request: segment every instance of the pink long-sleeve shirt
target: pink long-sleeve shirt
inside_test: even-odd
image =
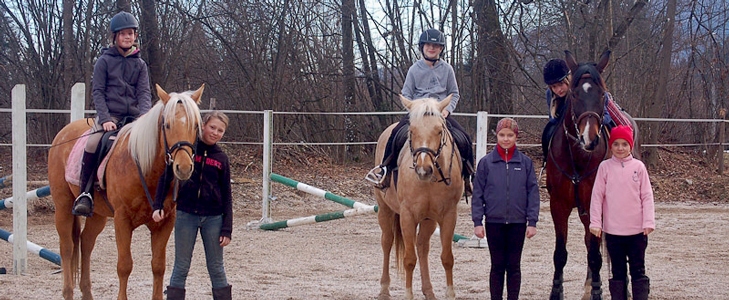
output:
[[[651,185],[647,171],[642,161],[635,159],[631,155],[622,159],[614,157],[601,162],[596,177],[592,192],[590,211],[590,228],[601,228],[604,232],[614,235],[626,236],[642,233],[645,228],[655,229],[655,222],[654,199]]]

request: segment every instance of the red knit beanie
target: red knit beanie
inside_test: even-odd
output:
[[[626,125],[619,125],[611,130],[610,134],[609,145],[611,146],[615,140],[619,139],[623,139],[627,141],[631,149],[633,149],[634,143],[633,135],[633,131],[631,127]]]
[[[517,122],[513,119],[509,117],[501,119],[497,124],[495,133],[498,135],[499,131],[504,128],[508,128],[512,130],[518,138],[519,133],[518,126]]]

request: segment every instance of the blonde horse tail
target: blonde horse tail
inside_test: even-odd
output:
[[[80,270],[79,272],[80,264],[80,242],[81,222],[80,217],[76,216],[73,219],[72,230],[72,234],[73,248],[71,260],[71,267],[70,265],[72,276],[72,286],[76,286],[80,279]]]
[[[393,219],[393,231],[394,237],[393,241],[395,249],[396,254],[397,266],[397,271],[399,275],[403,275],[405,270],[404,263],[405,247],[402,234],[402,229],[400,223],[400,215],[396,213]]]

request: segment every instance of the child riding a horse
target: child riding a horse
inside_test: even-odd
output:
[[[93,101],[97,114],[86,145],[82,160],[80,183],[81,192],[74,203],[73,214],[88,217],[92,215],[93,209],[93,187],[100,156],[98,152],[98,146],[104,132],[117,130],[117,124],[128,117],[136,118],[150,110],[151,106],[151,95],[147,64],[142,59],[137,41],[138,34],[137,30],[139,26],[137,19],[129,13],[122,11],[111,18],[110,25],[110,31],[112,43],[109,48],[104,48],[101,55],[95,65],[92,80],[92,91]]]
[[[451,117],[451,113],[455,110],[460,97],[454,71],[451,65],[442,59],[445,48],[445,38],[443,33],[436,29],[428,29],[422,33],[419,39],[419,48],[423,58],[415,62],[409,69],[401,92],[407,99],[434,98],[440,101],[452,94],[451,102],[441,113],[446,120],[448,128],[454,136],[463,161],[462,175],[465,180],[465,188],[467,196],[471,194],[471,187],[470,178],[473,173],[474,162],[471,138],[462,126]],[[375,183],[376,187],[383,189],[389,186],[390,177],[397,166],[399,152],[404,145],[405,139],[396,139],[398,132],[401,128],[406,128],[409,123],[409,116],[407,113],[392,131],[387,143],[383,160],[381,164],[370,170],[365,179]]]
[[[571,72],[566,62],[562,59],[551,59],[545,66],[543,70],[543,77],[544,81],[548,86],[546,93],[546,101],[549,113],[548,112],[549,121],[544,128],[542,136],[542,145],[544,164],[546,164],[548,151],[551,139],[556,129],[560,119],[564,117],[565,109],[565,101],[570,89],[571,76]],[[626,125],[630,126],[630,122],[621,113],[622,109],[614,102],[612,96],[609,92],[605,92],[605,108],[603,118],[603,124],[607,126],[608,130],[618,125]]]

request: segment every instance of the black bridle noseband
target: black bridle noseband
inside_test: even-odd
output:
[[[165,161],[168,166],[175,162],[172,154],[178,150],[184,150],[186,154],[190,157],[192,161],[194,161],[195,151],[195,145],[187,141],[179,141],[170,147],[169,146],[167,140],[166,130],[166,126],[164,116],[162,116],[162,121],[160,126],[163,133],[163,137],[166,155],[166,159]],[[189,151],[182,147],[189,147]]]

